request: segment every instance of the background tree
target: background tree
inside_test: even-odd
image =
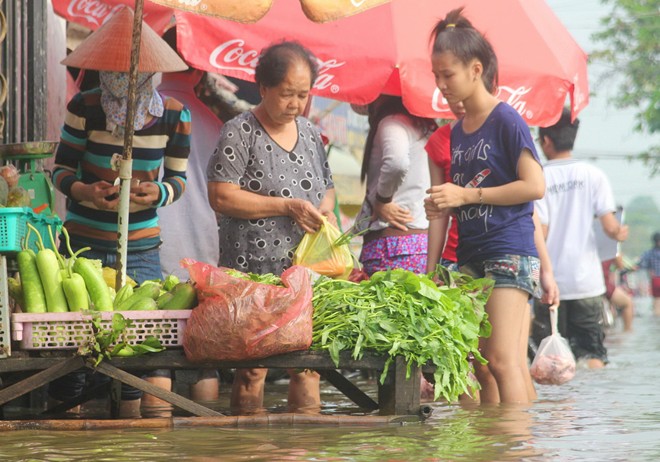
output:
[[[629,239],[622,244],[622,251],[625,256],[635,260],[645,251],[651,246],[651,237],[654,232],[660,231],[660,210],[651,196],[638,196],[629,202],[625,209],[625,222],[629,227]]]
[[[611,14],[601,19],[602,30],[593,35],[594,40],[603,44],[603,49],[596,50],[591,56],[592,60],[606,63],[609,69],[602,74],[601,79],[611,81],[613,77],[619,84],[617,94],[611,101],[619,108],[633,108],[637,109],[635,130],[644,133],[660,133],[660,87],[657,80],[660,75],[660,42],[657,38],[660,34],[660,0],[602,0],[602,4],[608,4],[612,6]],[[651,176],[660,173],[660,146],[654,145],[638,156],[650,167]]]

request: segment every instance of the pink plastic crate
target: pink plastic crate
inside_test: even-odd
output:
[[[11,330],[12,340],[19,342],[20,349],[29,350],[54,349],[76,349],[87,340],[92,334],[91,322],[92,316],[81,312],[70,312],[68,313],[45,313],[41,314],[19,313],[12,314]],[[127,337],[130,344],[136,344],[141,342],[149,336],[157,337],[164,347],[180,347],[183,343],[183,333],[187,320],[190,316],[191,310],[164,310],[160,311],[125,311],[120,313],[127,319],[132,320],[132,326],[127,329]],[[105,329],[110,327],[112,317],[115,312],[99,312]]]

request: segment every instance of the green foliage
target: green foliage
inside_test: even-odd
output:
[[[473,392],[477,385],[471,377],[472,367],[468,360],[469,355],[481,362],[486,363],[478,349],[479,337],[489,337],[491,327],[485,312],[485,305],[492,289],[492,281],[487,279],[473,279],[467,276],[445,271],[437,276],[446,284],[438,287],[432,279],[435,275],[419,275],[400,269],[375,273],[369,280],[356,283],[322,277],[314,284],[314,304],[312,350],[327,350],[338,368],[340,352],[349,350],[355,359],[361,358],[365,350],[378,354],[388,355],[381,378],[382,384],[394,355],[404,356],[410,373],[410,366],[431,363],[437,367],[434,374],[436,399],[441,395],[448,401],[455,401],[460,394]]]
[[[227,269],[226,271],[230,276],[255,282],[265,284],[277,286],[284,286],[279,276],[275,275],[271,273],[262,274],[250,273],[244,273],[240,271],[232,269]]]
[[[660,133],[660,87],[657,82],[660,71],[660,46],[657,38],[660,33],[660,0],[601,0],[603,4],[612,5],[612,12],[601,20],[602,30],[592,36],[605,47],[590,54],[593,61],[601,61],[609,65],[610,71],[601,76],[604,82],[615,77],[620,82],[617,94],[611,101],[619,108],[637,108],[637,123],[635,128],[638,132],[651,133]],[[651,168],[651,177],[660,171],[660,146],[654,146],[638,156]]]
[[[629,238],[622,245],[623,254],[629,258],[636,260],[642,253],[650,248],[652,244],[651,239],[654,232],[660,231],[660,210],[651,196],[641,196],[633,199],[627,206],[625,212],[625,221],[629,227]]]
[[[153,336],[148,336],[143,342],[133,345],[129,345],[127,337],[128,328],[132,326],[132,321],[125,318],[121,313],[114,313],[111,322],[110,328],[105,328],[103,324],[99,313],[91,312],[93,316],[91,320],[93,335],[88,342],[79,348],[78,355],[94,357],[94,366],[96,366],[104,359],[109,359],[115,356],[125,357],[138,356],[143,354],[159,352],[165,349],[157,338]]]

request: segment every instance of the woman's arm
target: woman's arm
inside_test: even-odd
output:
[[[429,220],[428,238],[427,272],[433,271],[440,261],[445,245],[449,218],[449,214],[446,213],[441,216],[433,218]],[[443,169],[438,166],[429,158],[429,166],[431,185],[439,185],[445,183],[445,173]]]
[[[504,185],[485,188],[466,188],[448,183],[431,188],[431,198],[438,208],[457,207],[470,204],[488,204],[502,206],[516,205],[542,198],[545,191],[545,182],[541,166],[529,150],[523,149],[517,165],[518,173],[518,179]]]
[[[311,203],[302,199],[294,199],[265,196],[242,190],[239,186],[231,183],[215,182],[208,182],[208,194],[209,202],[214,211],[220,214],[243,219],[255,219],[276,216],[290,216],[305,232],[316,232],[322,221],[322,215]]]
[[[375,214],[378,219],[387,223],[391,227],[405,231],[409,230],[406,225],[413,220],[412,213],[391,200],[394,195],[403,182],[411,167],[409,134],[405,126],[397,118],[387,117],[380,122],[376,136],[378,143],[382,148],[380,169],[376,189],[376,196],[372,205]]]
[[[542,302],[549,305],[559,304],[559,289],[555,281],[552,264],[545,241],[545,231],[535,210],[533,216],[533,220],[535,228],[534,233],[534,241],[538,253],[541,266],[540,282],[543,292]]]
[[[334,212],[336,200],[335,188],[330,189],[326,190],[326,194],[319,206],[319,211],[328,221],[334,225],[337,225],[337,218]]]
[[[407,130],[397,118],[391,117],[387,117],[380,122],[376,134],[376,141],[373,145],[380,145],[382,149],[380,169],[376,188],[376,192],[380,197],[391,200],[397,190],[401,185],[411,166],[410,161],[410,147],[409,136]]]

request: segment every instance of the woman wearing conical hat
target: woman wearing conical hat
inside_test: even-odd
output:
[[[62,63],[68,66],[99,71],[100,87],[76,94],[68,104],[60,143],[56,154],[53,181],[57,189],[67,197],[68,208],[64,225],[68,231],[73,249],[92,247],[83,256],[101,260],[104,266],[115,267],[118,236],[118,172],[112,168],[113,155],[122,153],[126,119],[133,16],[132,10],[124,8],[82,42]],[[190,149],[191,118],[189,110],[176,99],[161,95],[154,88],[152,78],[156,72],[174,72],[187,69],[187,64],[143,21],[138,70],[136,108],[134,124],[132,185],[130,194],[127,269],[127,275],[139,283],[151,279],[161,279],[159,249],[161,242],[157,210],[176,201],[185,191],[187,160]],[[52,399],[64,401],[77,397],[82,393],[85,382],[85,372],[75,372],[52,383],[49,391]],[[139,416],[141,391],[125,386],[122,390],[122,411],[125,417]],[[170,371],[155,371],[147,380],[164,388],[171,388]],[[146,395],[143,404],[156,398]]]

